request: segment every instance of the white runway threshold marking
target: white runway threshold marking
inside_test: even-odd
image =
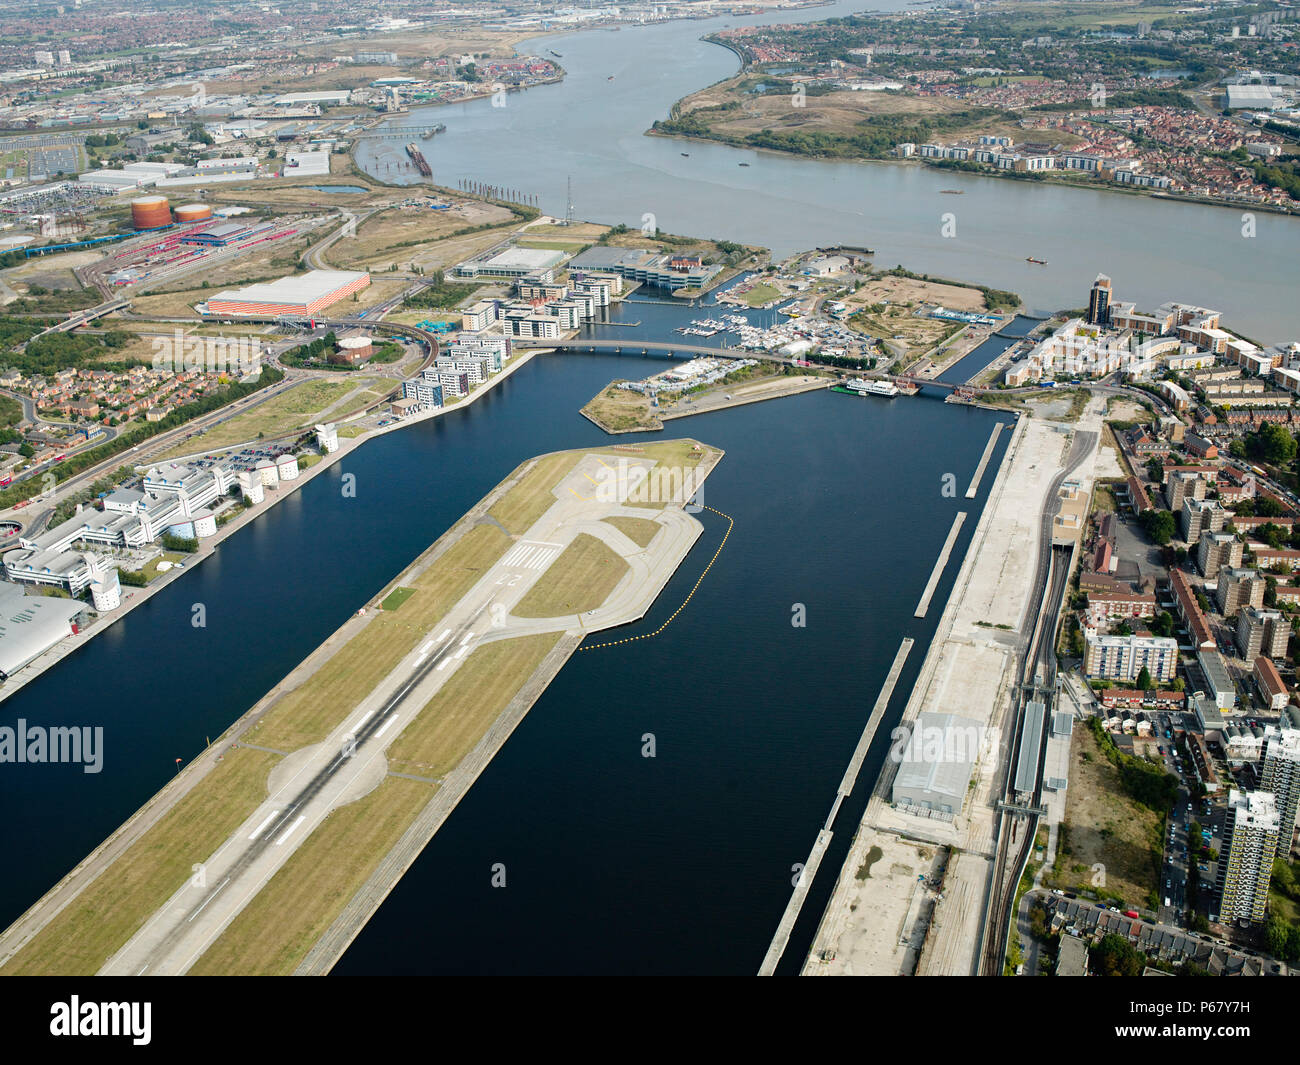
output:
[[[274,845],[279,846],[284,843],[287,838],[305,821],[305,815],[300,815],[276,840]]]
[[[520,541],[502,558],[502,564],[536,571],[543,569],[558,555],[562,545],[531,541]]]
[[[256,840],[275,818],[280,811],[276,810],[271,813],[248,837],[249,841]]]
[[[374,738],[377,739],[383,735],[397,720],[397,716],[395,714],[379,728],[374,735]]]

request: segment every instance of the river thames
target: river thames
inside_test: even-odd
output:
[[[740,64],[733,52],[699,38],[726,26],[813,21],[863,10],[857,2],[823,8],[585,32],[531,41],[520,49],[548,57],[550,48],[562,54],[564,81],[507,96],[502,108],[485,99],[450,106],[417,108],[390,121],[403,125],[444,123],[447,131],[420,143],[439,185],[453,188],[464,178],[536,193],[543,211],[564,216],[567,180],[572,181],[575,218],[641,226],[648,215],[664,231],[764,245],[778,255],[839,243],[872,247],[877,266],[906,268],[1015,291],[1033,312],[1086,305],[1087,290],[1098,272],[1112,276],[1117,296],[1149,310],[1172,299],[1222,310],[1226,327],[1267,343],[1300,338],[1300,306],[1293,297],[1300,270],[1300,218],[1257,212],[1254,238],[1243,237],[1243,211],[1136,195],[985,177],[900,163],[824,161],[643,134],[677,99],[736,73]],[[399,170],[404,141],[362,140],[358,164],[383,181],[415,180]],[[1049,261],[1046,268],[1025,262],[1027,255]],[[882,2],[877,9],[902,9],[906,4]],[[961,197],[941,194],[943,188],[961,189]]]

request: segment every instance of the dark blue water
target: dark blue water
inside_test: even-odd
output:
[[[918,637],[888,719],[899,714],[984,501],[959,501],[971,514],[927,621],[910,617],[959,503],[939,494],[944,472],[966,484],[998,414],[927,398],[880,400],[822,392],[685,419],[669,428],[727,449],[703,499],[737,521],[725,550],[686,610],[656,640],[575,655],[346,956],[338,971],[753,972],[790,894],[791,865],[805,860],[902,635]],[[14,919],[167,781],[177,757],[192,758],[523,459],[539,453],[609,441],[576,410],[610,379],[655,373],[663,361],[617,356],[540,356],[467,409],[371,442],[221,545],[216,555],[3,704],[2,720],[105,726],[105,768],[97,777],[58,767],[5,766],[0,776],[3,923]],[[840,816],[832,849],[791,946],[792,958],[806,948],[889,738],[884,726],[857,792]],[[705,511],[705,533],[644,624],[652,629],[677,607],[717,547],[725,523]],[[489,889],[490,866],[505,862],[508,888]],[[357,499],[345,499],[338,488],[343,472],[356,474]],[[657,758],[639,756],[646,732],[657,738]],[[192,628],[191,607],[206,605],[208,626]],[[807,628],[789,624],[796,602],[807,607]]]
[[[1037,319],[1017,315],[1007,326],[984,341],[937,377],[938,381],[956,384],[965,383],[974,377],[1016,342],[1040,323]]]

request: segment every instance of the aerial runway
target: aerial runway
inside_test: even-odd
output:
[[[270,795],[201,867],[102,967],[100,975],[161,975],[186,973],[331,812],[375,789],[387,774],[386,750],[444,686],[455,683],[458,668],[475,649],[491,642],[550,632],[577,636],[642,618],[703,531],[700,523],[677,504],[658,509],[629,505],[649,480],[655,459],[620,456],[618,477],[599,455],[587,454],[553,490],[554,502],[492,565],[424,640],[319,744],[291,753],[271,776]],[[546,618],[517,618],[512,611],[578,535],[595,536],[626,562],[627,570],[602,605],[581,615]],[[644,549],[604,519],[621,516],[652,520],[661,528]]]

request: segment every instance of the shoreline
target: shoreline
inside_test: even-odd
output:
[[[290,496],[300,487],[368,442],[381,436],[468,406],[537,355],[550,353],[555,349],[524,349],[495,375],[456,404],[421,413],[354,437],[340,437],[338,450],[321,456],[321,460],[304,470],[292,482],[278,482],[273,494],[269,490],[264,493],[264,502],[246,509],[210,537],[200,542],[199,550],[189,555],[181,567],[174,567],[148,586],[123,594],[122,605],[100,616],[78,634],[68,636],[22,668],[0,686],[0,703],[88,644],[96,636],[105,631],[157,593],[170,586],[212,555],[224,540],[272,509],[278,502]],[[205,449],[168,460],[176,462],[210,453],[213,449]],[[341,427],[368,414],[363,412],[336,424]],[[220,450],[234,450],[241,446],[237,444]]]
[[[552,452],[527,459],[393,577],[182,768],[0,934],[0,972],[60,914],[92,887],[183,799],[202,783],[285,696],[307,681],[380,613],[382,600],[414,572],[423,572],[451,549],[524,476]],[[300,964],[327,973],[483,771],[583,640],[595,630],[565,634],[492,722],[477,744],[463,757],[401,837],[397,845],[379,858],[376,868],[331,923]],[[705,531],[697,518],[695,534],[679,561],[659,579],[637,618],[618,622],[616,627],[637,622],[651,609]],[[713,447],[698,467],[701,485],[726,453]],[[375,897],[375,880],[388,881],[380,896]],[[400,869],[388,862],[401,849]],[[327,935],[333,937],[330,945],[317,951]]]
[[[608,435],[613,436],[647,432],[664,432],[667,428],[667,422],[689,417],[782,398],[828,388],[837,383],[833,378],[811,381],[804,377],[787,383],[783,389],[775,389],[769,393],[726,399],[716,403],[719,394],[725,395],[725,391],[703,397],[707,400],[716,400],[710,405],[702,405],[697,408],[659,415],[660,424],[656,426],[637,426],[625,429],[613,429],[604,425],[584,407],[578,410],[581,415]],[[770,383],[761,380],[753,383],[759,385]]]

